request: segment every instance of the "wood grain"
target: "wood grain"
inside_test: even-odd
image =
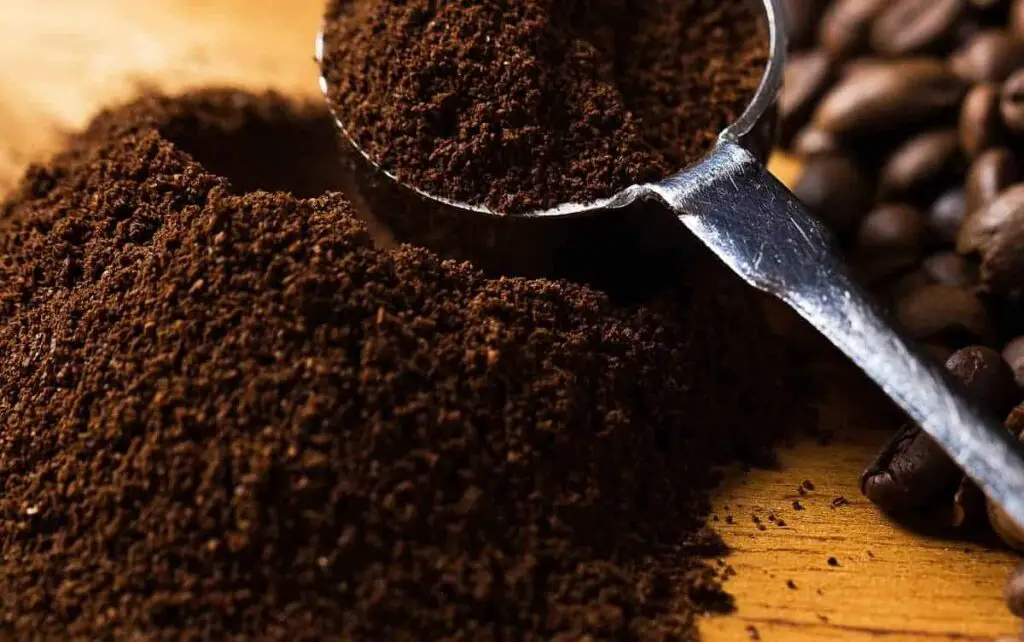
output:
[[[1015,632],[1017,625],[1000,602],[1003,579],[1017,562],[1016,556],[998,547],[915,536],[883,519],[858,493],[857,475],[886,436],[884,430],[865,430],[880,422],[873,404],[837,385],[838,394],[827,406],[823,422],[838,438],[828,447],[807,440],[782,451],[782,470],[733,474],[715,498],[718,529],[734,552],[724,561],[737,571],[727,586],[738,602],[736,614],[704,619],[702,629],[708,642],[750,639],[753,626],[762,640],[989,640]],[[81,127],[98,108],[125,99],[147,85],[173,90],[212,83],[228,83],[251,88],[275,88],[290,94],[316,98],[316,71],[311,56],[321,3],[304,0],[7,0],[0,3],[0,189],[11,184],[29,161],[45,157],[59,146],[63,133]],[[784,158],[774,165],[779,174],[791,178],[799,168]],[[813,481],[816,489],[803,498],[796,489],[805,478]],[[832,508],[834,498],[846,497],[850,504]],[[793,500],[799,500],[804,510],[794,510]],[[757,514],[765,530],[753,522]],[[840,565],[827,564],[833,555]]]

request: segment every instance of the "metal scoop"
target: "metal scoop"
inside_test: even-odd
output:
[[[1001,424],[977,410],[962,394],[958,384],[891,326],[836,256],[828,232],[764,166],[774,135],[777,97],[781,86],[786,50],[786,32],[780,0],[754,0],[762,5],[770,32],[770,56],[759,90],[740,119],[722,132],[715,148],[703,160],[659,182],[632,186],[607,199],[585,204],[573,203],[513,217],[504,217],[484,207],[449,201],[407,186],[399,187],[415,193],[434,209],[465,221],[480,217],[549,220],[585,216],[606,216],[642,201],[656,201],[671,210],[676,220],[749,284],[782,300],[838,347],[942,447],[1019,526],[1024,527],[1024,457]],[[344,136],[375,173],[396,180],[358,148],[337,118]],[[323,65],[324,37],[322,31],[317,40],[317,60]],[[328,82],[324,74],[319,82],[331,108]]]

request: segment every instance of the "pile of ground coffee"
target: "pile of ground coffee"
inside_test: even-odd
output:
[[[53,162],[33,169],[0,212],[0,625],[15,636],[186,639],[693,639],[693,614],[720,602],[714,575],[698,561],[710,540],[702,532],[712,462],[758,454],[793,417],[790,372],[741,284],[712,270],[644,307],[618,308],[596,291],[562,282],[486,278],[466,264],[447,262],[416,248],[378,249],[339,194],[306,200],[255,188],[315,190],[326,185],[285,171],[316,151],[315,139],[331,126],[328,114],[296,108],[277,98],[213,91],[175,99],[152,97],[102,115]]]
[[[768,44],[756,4],[740,0],[513,0],[506,2],[407,0],[332,0],[326,14],[324,70],[337,113],[351,137],[371,158],[405,182],[432,194],[512,214],[608,197],[633,184],[663,178],[699,159],[711,148],[721,130],[736,120],[750,101],[763,74]]]

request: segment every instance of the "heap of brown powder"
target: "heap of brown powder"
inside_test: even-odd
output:
[[[329,117],[274,98],[213,91],[175,99],[152,97],[102,115],[53,162],[32,169],[0,215],[0,627],[16,637],[107,639],[544,639],[692,639],[694,616],[718,596],[714,577],[699,561],[711,462],[759,453],[787,420],[789,375],[741,285],[713,270],[643,308],[619,308],[595,291],[561,282],[485,278],[473,269],[413,248],[378,250],[340,195],[302,200],[287,194],[253,191],[258,176],[272,187],[316,191],[326,185],[305,173],[300,185],[284,170],[312,154],[311,168],[334,154],[314,145],[331,126]]]
[[[516,0],[497,3],[474,0],[331,0],[327,14],[325,70],[337,112],[349,134],[368,155],[403,181],[435,195],[514,213],[609,197],[632,184],[664,178],[704,156],[722,130],[737,119],[752,98],[764,71],[768,41],[755,4],[744,0]]]

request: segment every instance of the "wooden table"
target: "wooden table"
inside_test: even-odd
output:
[[[754,626],[762,640],[990,640],[1018,629],[1000,601],[1002,581],[1016,563],[1016,556],[997,547],[916,537],[884,520],[858,493],[857,475],[885,437],[884,431],[864,429],[879,422],[872,403],[840,393],[827,406],[823,423],[838,436],[830,446],[804,441],[782,451],[783,470],[733,474],[716,497],[717,527],[734,551],[725,561],[737,571],[727,585],[739,606],[735,615],[707,618],[702,625],[708,642],[751,639]],[[81,127],[98,107],[129,97],[147,85],[172,90],[209,83],[228,83],[254,88],[272,87],[287,93],[317,98],[312,49],[321,3],[301,0],[7,0],[0,2],[0,189],[10,186],[28,161],[45,157],[60,144],[62,133]],[[797,489],[803,479],[813,480],[815,490],[800,498]],[[850,504],[832,508],[836,497],[845,497]],[[786,522],[783,528],[767,519],[772,514]],[[780,165],[780,173],[792,177],[793,167]],[[767,530],[759,530],[751,516],[758,515]],[[792,508],[797,498],[805,510]]]

